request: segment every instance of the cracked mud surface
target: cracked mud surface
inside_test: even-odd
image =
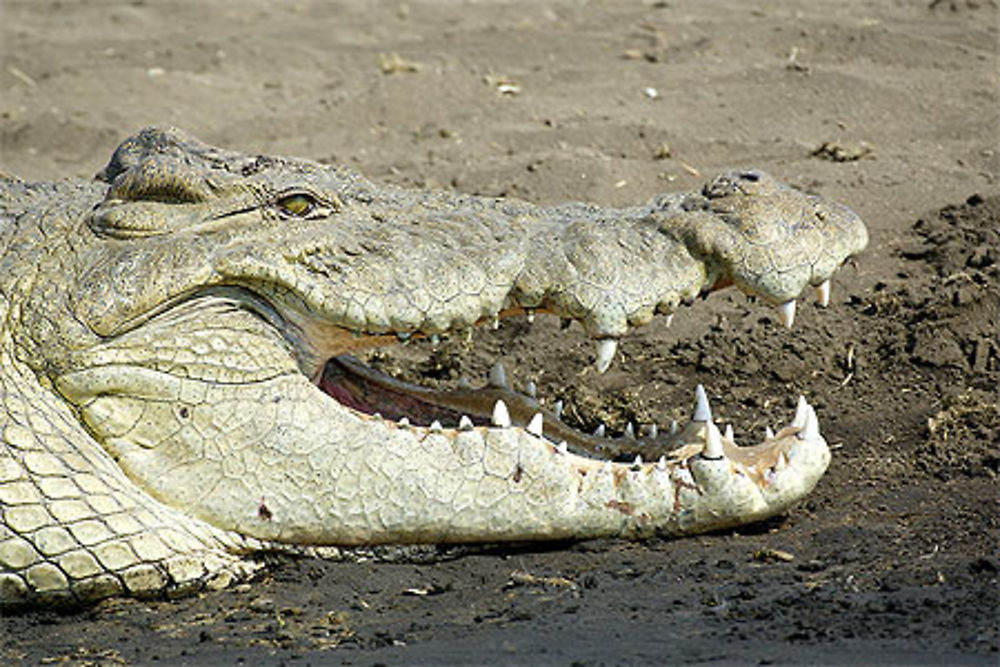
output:
[[[0,8],[0,169],[35,179],[90,175],[102,166],[118,141],[145,123],[173,123],[216,145],[348,163],[376,180],[551,202],[576,199],[611,204],[645,200],[658,191],[690,189],[726,166],[758,166],[793,184],[848,204],[866,220],[873,236],[870,250],[834,278],[832,306],[824,311],[802,302],[793,331],[782,330],[771,311],[726,291],[627,337],[607,375],[592,371],[593,349],[576,324],[563,332],[557,320],[505,321],[499,331],[477,331],[473,344],[413,345],[380,352],[379,365],[428,384],[479,378],[501,357],[517,387],[533,379],[545,400],[565,400],[567,419],[587,429],[688,417],[694,384],[706,385],[719,423],[733,422],[738,442],[749,443],[790,419],[799,392],[814,405],[835,458],[811,498],[784,517],[735,532],[639,545],[610,541],[489,550],[437,563],[343,563],[275,559],[263,577],[237,589],[176,601],[114,600],[74,614],[33,613],[0,618],[0,659],[17,662],[323,664],[483,663],[636,664],[661,662],[995,664],[1000,646],[998,620],[1000,417],[1000,205],[995,2],[827,3],[789,2],[767,10],[736,2],[710,6],[682,0],[606,7],[569,2],[453,5],[437,1],[371,7],[362,3],[129,3],[63,4],[55,20],[48,3],[6,2]]]

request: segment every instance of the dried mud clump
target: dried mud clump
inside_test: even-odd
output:
[[[950,367],[967,375],[970,386],[995,393],[1000,372],[1000,288],[1000,196],[984,197],[974,194],[962,205],[945,207],[935,215],[918,220],[913,228],[921,240],[919,244],[900,251],[904,258],[921,262],[933,271],[929,287],[930,298],[912,304],[907,347],[913,362],[922,366],[943,368]]]
[[[947,400],[944,408],[928,420],[928,440],[918,449],[917,464],[926,472],[932,472],[937,478],[950,479],[960,476],[996,478],[1000,470],[1000,404],[995,400],[990,400],[981,392],[969,392]]]

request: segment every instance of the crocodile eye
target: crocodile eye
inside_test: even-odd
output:
[[[317,204],[315,199],[310,195],[306,193],[294,193],[285,196],[276,201],[276,205],[283,214],[294,217],[304,217],[310,214],[315,208]]]

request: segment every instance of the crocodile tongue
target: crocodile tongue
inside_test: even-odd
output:
[[[320,389],[344,405],[360,412],[379,415],[388,420],[408,419],[412,424],[427,426],[435,422],[450,428],[460,427],[464,415],[475,425],[490,426],[497,401],[503,401],[512,425],[526,427],[535,415],[541,413],[545,426],[543,436],[556,443],[566,442],[570,450],[602,458],[630,460],[638,454],[651,461],[677,445],[667,433],[655,439],[621,438],[614,440],[597,435],[585,434],[561,421],[557,414],[545,408],[534,397],[511,390],[504,380],[492,378],[489,384],[478,388],[471,387],[440,391],[404,382],[372,368],[350,355],[339,355],[328,360],[318,382]]]

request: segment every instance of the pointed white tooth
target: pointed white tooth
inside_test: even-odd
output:
[[[624,430],[624,435],[626,438],[635,439],[635,431],[634,426],[630,421],[626,426]]]
[[[641,455],[636,455],[636,456],[633,463],[634,466],[640,466],[644,463],[643,462]]]
[[[775,466],[775,470],[780,470],[784,469],[788,467],[788,457],[784,451],[780,451],[778,455],[777,462]]]
[[[568,454],[568,445],[567,441],[563,440],[559,444],[557,448],[558,453],[563,454]]]
[[[527,426],[526,431],[530,434],[541,438],[543,431],[543,415],[539,412],[534,415]]]
[[[677,435],[678,431],[679,431],[679,427],[678,423],[676,419],[672,419],[670,427],[670,435],[673,436]]]
[[[779,318],[783,326],[791,330],[794,321],[796,308],[796,302],[793,298],[792,300],[787,301],[777,307]]]
[[[653,440],[657,439],[658,435],[658,428],[657,424],[653,423],[650,427],[648,433],[648,437]]]
[[[435,347],[439,346],[440,342],[441,342],[441,338],[439,334],[432,334],[429,336],[429,340],[432,346]]]
[[[535,320],[535,308],[526,308],[525,311],[527,323],[532,324]]]
[[[818,305],[822,307],[826,307],[829,305],[831,289],[830,279],[828,279],[816,287],[816,296]]]
[[[489,372],[488,379],[489,386],[505,389],[510,389],[507,378],[505,369],[501,361],[497,361]]]
[[[709,421],[706,425],[706,432],[705,445],[701,455],[705,458],[712,459],[719,459],[724,456],[721,435],[718,429],[713,422]]]
[[[443,430],[443,426],[439,420],[434,420],[429,427],[430,432],[440,432]]]
[[[734,430],[732,424],[727,424],[724,433],[724,438],[730,442],[734,442]]]
[[[496,426],[503,428],[511,427],[511,421],[508,409],[502,399],[498,399],[494,406],[492,414],[492,423]]]
[[[809,408],[809,405],[801,394],[798,400],[795,414],[791,423],[791,426],[801,429],[805,426],[807,413]]]
[[[656,468],[661,471],[665,471],[667,467],[667,462],[665,456],[661,456],[657,461]]]
[[[596,362],[596,367],[598,372],[603,374],[609,368],[617,350],[617,340],[613,338],[604,338],[597,341]]]
[[[529,381],[525,387],[525,393],[529,396],[533,398],[537,398],[537,384],[533,381]]]
[[[712,416],[710,406],[703,386],[699,384],[696,388],[696,404],[692,420],[696,422],[712,422]]]
[[[776,436],[771,428],[772,427],[767,426],[765,432],[765,439],[768,440],[772,439]]]
[[[562,400],[558,400],[553,403],[552,409],[557,419],[560,419],[564,408],[564,404]]]
[[[818,439],[820,436],[817,417],[815,411],[811,406],[807,406],[805,423],[802,429],[798,434],[800,439],[807,439],[809,440]]]
[[[493,316],[492,328],[497,331],[500,327],[500,321],[499,314]]]
[[[605,437],[606,429],[605,425],[602,423],[594,430],[593,435],[596,437],[601,437],[601,438]]]
[[[675,315],[672,313],[665,316],[665,321],[666,327],[671,327],[674,316]]]
[[[466,415],[462,415],[459,421],[458,429],[465,431],[470,430],[474,428],[474,424],[470,418]]]
[[[403,427],[407,427],[411,424],[410,423],[409,419],[406,417],[402,417],[397,422],[399,426]]]

